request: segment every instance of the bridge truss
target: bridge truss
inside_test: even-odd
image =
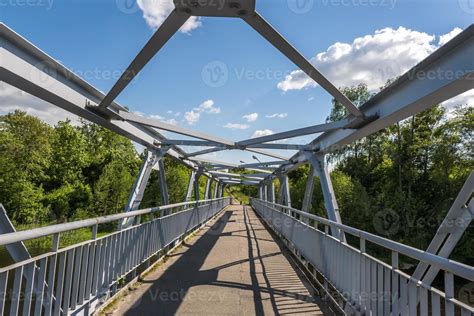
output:
[[[198,181],[203,176],[207,178],[204,200],[222,198],[224,186],[236,184],[254,185],[259,187],[259,201],[252,202],[264,217],[276,210],[288,215],[299,213],[300,220],[320,222],[325,220],[305,215],[309,211],[315,176],[319,178],[324,198],[331,238],[345,244],[345,234],[355,232],[342,224],[329,173],[326,155],[344,146],[376,132],[404,119],[474,88],[474,24],[469,27],[365,103],[357,107],[326,78],[255,10],[255,0],[223,0],[223,6],[214,6],[205,1],[175,0],[175,8],[126,69],[110,91],[104,94],[79,77],[44,52],[3,24],[0,24],[0,80],[78,116],[108,129],[146,147],[147,153],[132,191],[125,212],[137,212],[152,170],[158,170],[163,204],[169,204],[163,160],[166,155],[181,162],[192,170],[188,185],[185,202],[190,202],[193,194],[196,201],[200,200]],[[349,115],[340,121],[316,125],[236,142],[137,115],[115,101],[117,97],[191,16],[240,18],[296,65],[345,107]],[[452,267],[447,259],[472,219],[474,206],[470,200],[474,185],[472,175],[447,216],[446,221],[463,218],[468,225],[447,229],[444,222],[425,253],[426,257],[415,257],[421,262],[412,277],[422,286],[429,287],[440,269],[446,272],[447,286],[451,286],[453,273],[474,282],[474,270],[457,263]],[[287,173],[307,162],[311,166],[301,212],[292,208]],[[226,150],[242,150],[271,157],[275,161],[237,164],[200,158],[201,155]],[[319,133],[318,137],[306,145],[282,143],[277,141]],[[269,149],[298,150],[291,158],[267,151]],[[192,140],[166,138],[161,131],[166,131],[193,138]],[[122,228],[133,226],[134,221],[132,215],[122,218]],[[361,303],[351,297],[346,298],[350,305],[360,312]],[[212,147],[207,149],[190,152],[185,151],[181,146]],[[229,169],[245,169],[253,172],[248,174],[231,173]],[[274,180],[280,181],[280,190],[275,201]],[[463,313],[472,313],[473,308],[464,306]],[[1,236],[0,245],[12,243]],[[449,301],[451,291],[446,290],[444,296]],[[214,182],[214,192],[210,191]]]

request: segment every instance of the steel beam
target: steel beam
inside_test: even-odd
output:
[[[337,100],[346,107],[349,113],[356,117],[363,118],[363,113],[339,90],[323,75],[300,53],[290,44],[286,40],[283,36],[278,33],[275,29],[256,12],[255,13],[247,16],[243,16],[242,19],[246,22],[263,37],[294,63],[311,78],[321,86]]]
[[[189,18],[190,16],[184,12],[180,12],[175,9],[170,14],[164,22],[160,26],[155,33],[135,58],[101,102],[99,106],[103,109],[108,107],[142,69],[181,27]]]
[[[348,126],[352,122],[357,120],[346,118],[339,121],[316,125],[308,127],[282,132],[260,137],[253,138],[246,140],[237,142],[236,145],[240,146],[253,147],[265,143],[274,141],[302,136],[319,133],[336,129],[344,128]],[[278,145],[276,144],[265,144],[268,145]],[[280,145],[286,145],[284,144],[277,144]]]
[[[271,161],[267,162],[251,163],[238,165],[238,168],[261,168],[273,166],[278,165],[278,166],[283,164],[287,162],[288,161],[282,160],[284,161],[281,160],[277,161]]]
[[[30,254],[23,242],[18,242],[16,243],[9,244],[5,246],[12,259],[16,262],[20,262],[31,258]],[[12,222],[11,222],[3,205],[0,202],[0,234],[5,234],[12,233],[16,232],[16,230]]]
[[[325,157],[324,155],[316,154],[309,152],[305,152],[307,158],[310,162],[313,167],[316,174],[319,177],[328,219],[335,222],[342,224],[336,197],[334,191],[328,168]],[[345,235],[341,230],[337,228],[331,227],[331,231],[332,235],[342,241],[345,241]]]
[[[133,122],[148,126],[180,134],[201,139],[208,141],[214,142],[223,145],[228,145],[233,146],[234,142],[210,135],[188,129],[175,125],[170,124],[154,119],[148,118],[124,111],[119,111],[118,115],[126,121]]]
[[[473,196],[474,188],[474,171],[471,171],[470,175],[466,181],[443,221],[437,231],[426,251],[433,254],[446,258],[448,258],[461,238],[465,231],[469,226],[474,216],[474,200]],[[430,266],[425,263],[419,263],[412,276],[417,280],[422,280],[423,283],[429,286],[433,281],[440,271],[438,267]]]
[[[258,144],[246,146],[246,149],[255,148],[264,149],[268,149],[287,150],[300,150],[309,149],[309,147],[305,145],[297,144],[282,144],[271,143],[267,144]]]
[[[172,145],[187,146],[208,147],[214,147],[225,146],[216,142],[210,141],[190,140],[171,140],[167,139],[160,142],[164,145]]]

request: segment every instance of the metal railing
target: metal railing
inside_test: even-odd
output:
[[[474,308],[456,299],[454,293],[454,276],[462,278],[470,282],[474,281],[474,268],[388,239],[316,216],[293,208],[257,199],[251,199],[251,204],[260,216],[304,258],[344,300],[346,304],[353,312],[368,315],[442,315],[473,315]],[[437,267],[444,273],[444,291],[435,288],[412,277],[399,269],[399,255],[409,257],[423,263]],[[391,265],[366,253],[366,241],[391,252]],[[353,247],[343,240],[337,239],[330,234],[331,228],[359,238],[360,248]]]
[[[144,270],[159,259],[161,255],[190,233],[200,227],[230,203],[230,198],[187,202],[84,220],[0,235],[0,246],[52,235],[53,243],[51,251],[35,257],[0,269],[0,315],[7,311],[12,315],[46,315],[91,314],[122,287],[134,279],[136,275]],[[59,244],[61,233],[92,226],[91,239],[65,248],[59,248]],[[97,237],[98,225],[120,221],[126,218],[134,218],[135,222],[132,226],[124,228],[101,237]]]

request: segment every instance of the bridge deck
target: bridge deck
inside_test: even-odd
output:
[[[217,219],[212,221],[193,238],[189,240],[171,256],[169,260],[144,278],[134,291],[120,299],[113,308],[112,315],[170,315],[174,314],[213,315],[243,315],[301,314],[322,315],[321,310],[311,294],[311,288],[300,273],[295,269],[291,259],[262,224],[251,208],[233,205],[218,215]]]

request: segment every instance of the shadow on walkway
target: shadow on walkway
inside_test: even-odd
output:
[[[314,299],[277,244],[250,207],[232,206],[224,211],[216,221],[200,232],[198,237],[189,241],[172,256],[162,267],[146,276],[137,290],[118,303],[118,309],[114,314],[137,315],[173,315],[177,313],[184,314],[225,314],[229,315],[250,314],[262,315],[267,314],[322,314]]]

